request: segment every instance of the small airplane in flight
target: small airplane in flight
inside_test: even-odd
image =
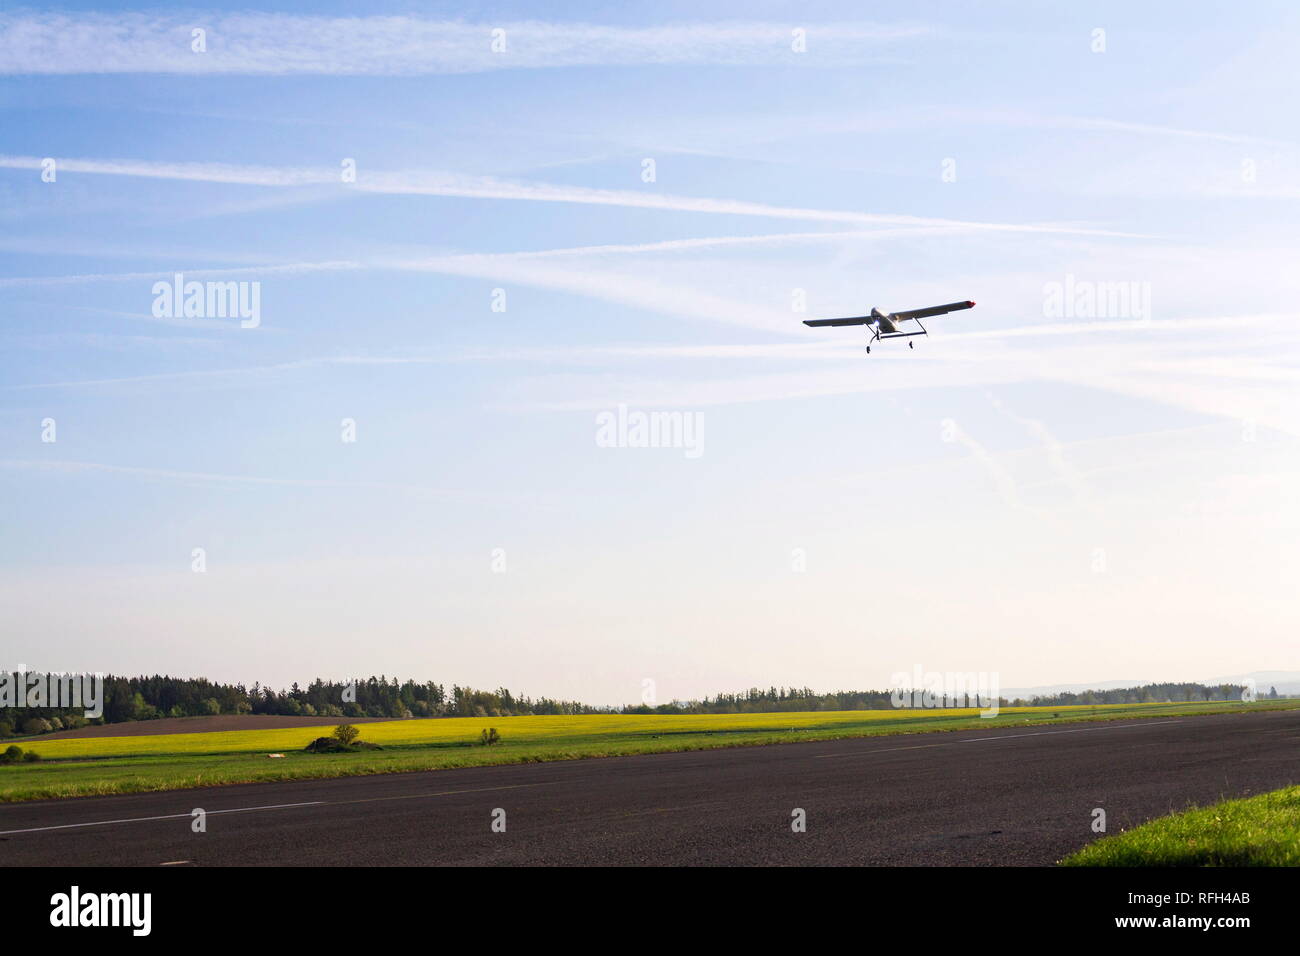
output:
[[[977,304],[973,301],[964,301],[914,310],[886,313],[882,313],[873,306],[869,315],[857,317],[805,320],[804,324],[811,327],[864,325],[872,327],[873,333],[868,342],[898,337],[908,337],[929,334],[919,319],[972,308]],[[899,330],[898,323],[915,320],[920,331],[909,332]],[[866,348],[867,354],[872,351],[869,343]],[[913,343],[909,341],[909,348],[913,348]]]

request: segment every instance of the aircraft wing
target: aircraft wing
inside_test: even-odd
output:
[[[805,320],[803,324],[812,327],[865,325],[873,321],[872,316],[862,316],[860,317],[836,318],[827,319]]]
[[[909,320],[945,314],[950,312],[972,308],[977,304],[973,301],[964,301],[907,311],[895,312],[890,314],[891,318],[897,320]]]

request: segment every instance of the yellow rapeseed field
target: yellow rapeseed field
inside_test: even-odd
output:
[[[764,733],[779,734],[791,731],[842,731],[847,734],[874,728],[896,730],[903,723],[965,722],[980,716],[979,709],[917,709],[714,715],[606,715],[412,719],[360,724],[361,739],[385,746],[454,745],[476,741],[484,728],[495,726],[509,743],[562,743],[582,739],[688,734]],[[142,736],[63,739],[33,739],[30,744],[46,759],[182,754],[219,754],[302,750],[313,738],[331,734],[332,724],[315,727]],[[1042,708],[1004,708],[991,725],[1002,725],[1018,715],[1043,716],[1045,711],[1065,717],[1108,716],[1109,712],[1134,710],[1133,704]]]

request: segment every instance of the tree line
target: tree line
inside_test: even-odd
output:
[[[102,716],[87,721],[81,708],[37,707],[9,707],[0,712],[0,738],[79,727],[86,724],[229,714],[255,714],[334,718],[487,717],[600,714],[723,714],[894,709],[895,691],[839,691],[821,694],[808,687],[756,688],[689,701],[604,707],[545,697],[517,696],[506,688],[485,691],[463,686],[376,676],[348,681],[314,680],[304,688],[295,682],[289,689],[279,691],[261,685],[225,684],[199,678],[177,678],[161,675],[129,677],[104,676]],[[999,701],[1000,706],[1061,706],[1241,700],[1245,687],[1237,684],[1154,683],[1136,687],[1063,693]],[[1262,697],[1278,698],[1274,688]]]
[[[1079,692],[1064,692],[1047,696],[1035,696],[1029,699],[1016,699],[1011,705],[1066,706],[1076,705],[1205,702],[1216,701],[1241,700],[1246,689],[1245,685],[1230,684],[1208,685],[1197,683],[1154,683],[1136,687],[1102,690],[1087,690]],[[1271,699],[1279,698],[1275,687],[1260,696]]]
[[[623,707],[624,713],[692,713],[709,714],[894,709],[896,692],[891,690],[816,692],[809,688],[770,687],[766,690],[754,688],[738,693],[727,693],[692,701],[652,706]],[[999,706],[1059,706],[1174,702],[1178,703],[1241,700],[1246,689],[1245,685],[1227,684],[1209,686],[1197,683],[1153,683],[1138,687],[1070,692],[1013,699],[999,698]],[[1274,687],[1261,697],[1276,699],[1279,695]],[[939,695],[939,706],[954,706]],[[992,699],[981,702],[986,707]]]
[[[297,683],[283,691],[260,685],[224,684],[200,678],[178,678],[162,675],[128,677],[104,675],[101,717],[86,719],[84,708],[42,706],[9,707],[0,712],[0,737],[46,732],[101,723],[229,714],[258,714],[313,717],[357,718],[362,717],[393,718],[460,716],[497,717],[524,715],[604,713],[609,708],[594,708],[578,702],[516,695],[506,688],[485,691],[453,684],[449,689],[443,684],[377,676],[346,681],[314,680],[304,688]]]

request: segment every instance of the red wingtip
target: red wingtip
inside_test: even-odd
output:
[[[968,301],[968,305],[969,307],[973,307],[977,304],[973,301]]]

